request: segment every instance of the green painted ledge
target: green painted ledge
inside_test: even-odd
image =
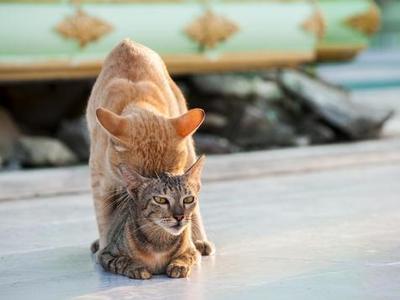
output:
[[[347,46],[356,45],[361,48],[367,47],[368,38],[343,25],[343,19],[364,12],[372,3],[367,0],[350,0],[346,1],[320,0],[318,6],[307,0],[278,1],[270,0],[236,1],[232,0],[208,1],[206,5],[201,1],[152,1],[148,2],[138,1],[80,1],[79,9],[84,12],[86,18],[94,18],[110,27],[109,31],[82,46],[78,39],[64,36],[56,29],[61,23],[77,15],[78,7],[69,1],[0,1],[0,80],[12,80],[89,77],[96,76],[107,53],[121,40],[127,37],[146,45],[160,53],[172,73],[187,73],[243,70],[296,65],[315,60],[319,50],[327,46]],[[188,35],[187,28],[204,15],[207,11],[211,11],[214,16],[221,17],[235,25],[238,30],[211,48],[202,47],[199,43]],[[319,8],[326,23],[326,31],[321,41],[314,32],[305,28],[305,24],[314,17]],[[98,26],[85,26],[78,30],[78,36],[85,36]]]

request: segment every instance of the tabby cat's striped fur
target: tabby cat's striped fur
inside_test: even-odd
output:
[[[198,204],[198,195],[200,187],[200,175],[204,159],[202,156],[184,175],[176,176],[166,173],[161,174],[155,178],[146,178],[121,164],[120,171],[126,183],[126,189],[122,190],[119,196],[107,240],[107,244],[98,254],[98,260],[105,270],[137,279],[149,279],[152,275],[165,273],[169,276],[175,278],[187,277],[190,273],[192,267],[198,260],[199,254],[192,240],[191,235],[193,225],[191,221],[194,212]]]

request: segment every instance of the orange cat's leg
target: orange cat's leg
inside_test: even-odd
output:
[[[215,252],[215,247],[207,238],[201,216],[199,205],[196,210],[192,216],[192,238],[198,251],[204,256],[210,255]],[[181,114],[187,112],[187,108],[186,101],[181,91],[169,75],[168,76],[170,87],[174,94],[177,101],[179,108]],[[187,144],[188,156],[187,167],[191,166],[195,162],[196,158],[195,148],[193,142],[193,138],[187,138]]]
[[[207,238],[202,220],[199,206],[195,209],[197,210],[193,212],[192,219],[192,235],[193,241],[202,240],[207,240]]]
[[[215,247],[207,238],[202,219],[199,205],[198,205],[192,216],[192,239],[197,249],[203,256],[207,256],[213,254],[215,251]],[[188,139],[188,166],[192,166],[196,159],[193,141],[192,139]]]
[[[98,228],[99,236],[99,249],[103,249],[107,244],[107,235],[110,223],[110,219],[109,214],[107,214],[103,204],[105,198],[98,196],[97,197],[95,192],[93,192],[94,198],[94,203]]]
[[[203,224],[199,206],[198,206],[195,212],[193,213],[192,218],[192,239],[197,249],[201,254],[201,255],[206,256],[213,254],[215,252],[215,248],[213,244],[209,241],[208,241]]]
[[[99,235],[99,250],[103,249],[107,243],[107,235],[110,224],[111,207],[112,206],[108,204],[111,198],[109,194],[106,189],[105,189],[101,179],[103,176],[92,171],[91,177],[92,185],[92,191],[97,222]]]

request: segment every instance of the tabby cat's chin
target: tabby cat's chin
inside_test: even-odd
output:
[[[170,227],[164,226],[161,227],[168,233],[172,235],[177,236],[181,234],[183,232],[187,225],[176,225],[172,226],[168,226]]]

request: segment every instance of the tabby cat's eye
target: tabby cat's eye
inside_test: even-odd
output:
[[[156,203],[161,204],[167,204],[168,202],[168,200],[166,198],[157,196],[154,196],[153,198]]]
[[[193,196],[189,196],[185,198],[184,197],[183,203],[186,204],[190,204],[194,202],[195,198]]]

